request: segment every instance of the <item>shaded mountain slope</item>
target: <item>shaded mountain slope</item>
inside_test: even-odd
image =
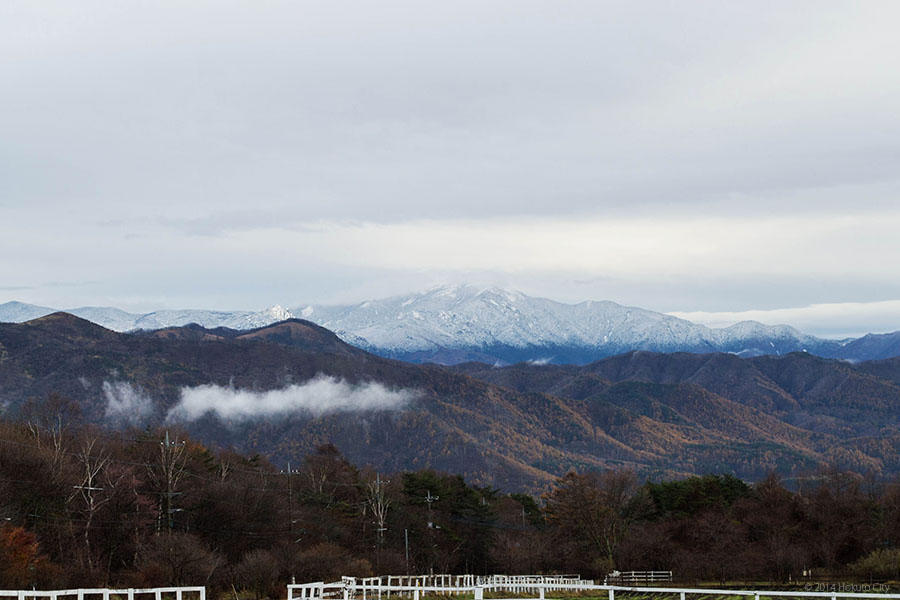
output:
[[[893,364],[850,364],[803,355],[749,359],[728,355],[630,353],[581,367],[521,364],[501,369],[473,362],[452,368],[393,361],[350,346],[328,330],[298,318],[248,331],[190,326],[129,334],[113,332],[71,315],[55,314],[22,324],[0,324],[0,403],[13,415],[30,399],[58,393],[77,401],[86,420],[115,423],[110,407],[124,404],[145,422],[163,422],[191,390],[204,390],[224,406],[238,395],[253,411],[271,401],[265,393],[295,394],[297,387],[326,376],[353,386],[347,390],[402,390],[411,398],[406,404],[384,408],[307,408],[258,413],[257,418],[222,417],[210,412],[182,423],[194,434],[211,443],[265,454],[279,461],[296,460],[322,443],[334,443],[350,460],[384,470],[433,468],[462,473],[472,481],[512,489],[538,490],[569,469],[631,468],[646,477],[725,471],[753,480],[775,469],[787,475],[810,472],[830,462],[887,476],[900,472],[896,455],[898,384],[888,376]]]
[[[857,339],[831,340],[806,334],[786,325],[769,325],[749,320],[718,329],[659,312],[607,301],[591,301],[569,304],[497,288],[460,285],[439,287],[423,292],[339,306],[305,305],[288,310],[276,305],[262,311],[165,310],[137,315],[111,307],[81,307],[66,311],[116,331],[169,329],[196,323],[208,329],[249,330],[300,316],[334,331],[343,341],[385,357],[420,363],[456,364],[468,361],[503,364],[533,361],[560,364],[583,364],[635,350],[659,352],[730,353],[745,357],[806,352],[825,357],[861,361],[900,356],[900,333],[870,334]],[[0,303],[0,321],[19,322],[52,313],[55,309],[16,302]]]
[[[603,458],[580,457],[554,445],[559,437],[586,436],[588,429],[564,400],[542,394],[519,394],[432,366],[418,366],[377,357],[351,347],[315,324],[294,320],[246,333],[188,327],[142,334],[117,334],[70,315],[55,315],[24,324],[0,326],[0,397],[11,413],[31,398],[42,398],[54,392],[78,400],[86,420],[103,421],[107,415],[111,386],[126,382],[132,392],[152,403],[154,420],[160,421],[179,400],[183,389],[212,384],[243,390],[275,390],[325,374],[354,384],[375,381],[389,388],[414,390],[417,400],[406,410],[280,414],[270,418],[228,422],[208,415],[186,426],[206,440],[280,458],[298,458],[323,442],[335,442],[353,461],[403,469],[427,466],[462,472],[475,480],[519,489],[543,487],[558,472],[579,465],[603,466]]]
[[[608,420],[593,419],[618,439],[629,442],[626,432],[615,429],[617,412],[609,404],[664,424],[666,428],[656,430],[656,440],[672,434],[673,414],[728,438],[733,442],[762,444],[771,455],[770,443],[777,442],[777,454],[786,449],[797,450],[796,465],[829,462],[871,472],[895,472],[898,462],[893,450],[900,441],[900,359],[854,364],[797,353],[781,357],[742,358],[724,354],[700,355],[685,353],[668,354],[633,352],[580,367],[547,365],[539,367],[523,364],[500,368],[474,363],[459,365],[453,369],[479,379],[518,390],[534,387],[576,400],[603,401]],[[694,405],[708,411],[720,408],[718,421],[703,420],[706,415],[694,412],[684,416],[679,403],[693,397],[692,389],[701,389],[713,395]],[[642,403],[624,403],[621,385],[642,399]],[[758,459],[784,472],[784,462]],[[629,440],[633,446],[648,447],[652,440]],[[652,384],[655,391],[647,399],[648,389],[630,386]],[[709,453],[719,452],[728,443],[722,442]],[[723,463],[734,465],[740,458],[732,457]],[[718,399],[728,400],[729,405],[722,405]]]

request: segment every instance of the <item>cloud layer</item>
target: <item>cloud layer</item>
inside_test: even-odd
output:
[[[769,325],[790,324],[807,333],[813,332],[820,336],[835,338],[857,337],[872,332],[891,332],[900,330],[900,300],[868,303],[840,303],[818,304],[801,307],[766,310],[758,310],[723,312],[705,312],[699,311],[669,313],[675,316],[714,327],[725,327],[741,321],[752,320],[761,322]]]
[[[119,425],[138,426],[154,413],[153,401],[144,392],[141,388],[124,381],[103,381],[102,386],[102,391],[107,404],[105,412],[105,417],[114,424]]]
[[[356,385],[328,376],[320,375],[302,384],[295,384],[279,390],[263,391],[252,391],[220,386],[212,384],[181,389],[181,400],[169,413],[167,419],[174,421],[193,421],[209,413],[228,420],[242,420],[298,413],[316,416],[338,412],[381,410],[399,410],[408,406],[418,395],[412,390],[394,390],[374,381]]]
[[[356,301],[460,280],[492,283],[562,300],[608,299],[665,311],[735,311],[815,304],[896,300],[900,295],[896,200],[900,195],[900,47],[898,3],[809,0],[759,7],[739,2],[420,2],[233,2],[8,0],[0,8],[0,256],[4,298],[54,306],[113,305],[140,312],[164,308],[258,309],[263,306]]]

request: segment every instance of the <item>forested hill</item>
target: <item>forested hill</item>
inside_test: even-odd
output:
[[[747,358],[726,354],[711,354],[631,352],[583,366],[532,365],[523,364],[500,368],[474,363],[456,366],[455,370],[483,381],[520,391],[538,392],[589,402],[601,399],[622,389],[660,389],[673,386],[689,386],[698,387],[740,406],[758,410],[783,422],[815,433],[855,438],[861,441],[866,438],[885,440],[894,439],[900,426],[900,358],[852,364],[844,361],[824,359],[804,353],[795,353],[782,357],[767,356]]]
[[[180,424],[205,443],[268,456],[279,465],[298,460],[322,443],[332,443],[353,462],[388,471],[434,468],[463,475],[471,482],[512,490],[542,490],[567,470],[631,469],[641,477],[671,477],[722,471],[755,481],[774,470],[788,477],[803,477],[827,465],[889,478],[900,473],[898,421],[900,360],[854,365],[801,354],[745,359],[723,354],[710,355],[631,353],[582,367],[522,365],[499,369],[474,363],[450,368],[384,359],[344,343],[328,330],[297,318],[249,331],[189,326],[132,334],[113,332],[71,315],[58,313],[21,324],[0,324],[0,400],[8,417],[31,419],[50,401],[66,406],[71,419],[103,423],[111,427]]]
[[[836,471],[822,472],[804,482],[803,491],[791,491],[774,476],[750,485],[732,476],[718,475],[642,483],[629,471],[571,472],[553,482],[542,498],[468,484],[461,476],[424,470],[389,473],[357,468],[327,444],[283,470],[261,457],[211,450],[174,428],[114,433],[89,425],[75,426],[57,420],[58,403],[25,424],[0,419],[0,589],[52,589],[205,585],[214,598],[279,598],[289,581],[333,581],[341,577],[393,573],[576,573],[599,580],[612,570],[673,570],[677,582],[798,581],[802,570],[813,569],[817,578],[841,577],[841,581],[897,580],[900,537],[900,489]]]

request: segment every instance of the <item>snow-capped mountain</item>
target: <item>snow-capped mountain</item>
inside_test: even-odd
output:
[[[164,310],[141,314],[130,313],[113,307],[84,307],[62,310],[115,331],[150,330],[195,323],[207,328],[224,327],[242,330],[262,327],[272,323],[292,318],[291,312],[280,306],[276,305],[259,312],[247,311],[171,310]],[[0,303],[0,322],[22,322],[43,316],[61,310],[16,302]]]
[[[430,361],[450,364],[472,360],[495,363],[535,362],[584,363],[634,350],[701,353],[724,352],[750,356],[804,351],[826,357],[865,360],[900,355],[900,333],[839,341],[816,338],[785,325],[771,326],[749,321],[722,328],[711,328],[669,315],[607,301],[587,301],[572,305],[496,288],[482,288],[464,285],[439,287],[424,292],[341,306],[307,305],[288,310],[278,305],[259,312],[243,311],[167,310],[135,315],[115,308],[85,307],[66,311],[117,331],[157,329],[194,323],[210,328],[252,329],[294,317],[307,319],[334,331],[346,342],[384,356],[419,362]],[[48,314],[55,309],[13,302],[0,305],[0,321],[20,322]]]
[[[632,350],[707,352],[723,351],[745,355],[778,354],[801,350],[811,351],[828,348],[838,343],[809,336],[787,326],[769,326],[754,322],[742,322],[726,328],[714,329],[665,314],[606,301],[587,301],[576,304],[568,304],[495,288],[480,288],[465,285],[435,288],[426,292],[343,306],[308,306],[295,308],[291,311],[334,331],[346,341],[378,353],[409,360],[433,360],[450,363],[470,359],[512,362],[527,360],[549,360],[553,362],[584,362]]]
[[[168,310],[157,311],[138,316],[131,329],[140,329],[149,330],[195,323],[207,328],[224,327],[241,330],[252,329],[265,326],[275,322],[293,318],[291,312],[278,305],[269,308],[259,312],[245,311]],[[76,312],[72,313],[81,316]]]
[[[55,309],[14,301],[0,304],[0,322],[23,322],[37,318],[56,311]]]

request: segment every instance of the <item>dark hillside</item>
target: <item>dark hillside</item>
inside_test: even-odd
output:
[[[130,334],[116,333],[63,313],[22,324],[0,324],[0,396],[8,414],[26,416],[20,409],[55,394],[76,402],[84,419],[96,423],[154,425],[180,421],[199,438],[217,446],[264,454],[279,462],[297,459],[323,443],[334,443],[351,461],[393,470],[433,468],[462,473],[472,481],[512,489],[541,489],[565,471],[626,467],[643,476],[666,476],[719,471],[757,480],[773,470],[792,477],[832,464],[887,477],[900,473],[897,455],[899,390],[892,361],[857,365],[800,354],[749,359],[723,354],[704,355],[633,352],[580,367],[522,364],[501,368],[471,362],[453,368],[411,364],[376,356],[342,342],[331,332],[306,321],[294,319],[246,332],[190,326]],[[199,413],[170,412],[193,393],[205,403]],[[271,408],[270,403],[302,403],[291,408]],[[383,398],[403,401],[379,405]]]

